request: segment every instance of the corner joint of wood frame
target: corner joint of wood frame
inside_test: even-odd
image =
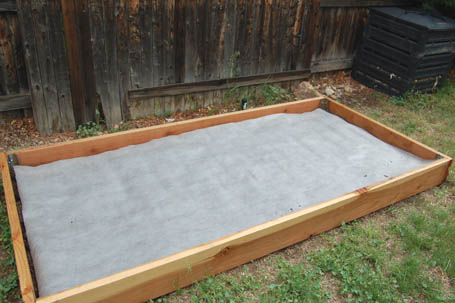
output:
[[[328,99],[324,97],[324,99],[323,97],[320,101],[319,109],[320,108],[328,112],[329,112],[329,101]]]

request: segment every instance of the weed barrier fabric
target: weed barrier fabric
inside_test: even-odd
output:
[[[429,162],[381,141],[367,132],[324,110],[318,109],[312,112],[301,114],[276,114],[236,123],[230,123],[154,140],[144,144],[130,146],[96,155],[59,161],[35,167],[15,166],[16,178],[21,199],[23,216],[39,289],[40,296],[45,296],[152,261],[248,228],[417,168]]]

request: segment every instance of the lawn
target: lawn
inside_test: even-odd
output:
[[[210,277],[189,287],[149,302],[388,302],[455,302],[455,170],[452,166],[448,180],[440,186],[398,203],[392,206],[290,247],[220,275]],[[352,99],[349,105],[361,112],[418,140],[450,156],[455,158],[455,81],[447,84],[438,93],[431,95],[412,95],[401,98],[391,98],[378,94],[374,95],[375,102],[364,103]],[[1,244],[0,251],[0,302],[19,302],[18,289],[7,219],[2,194],[0,194],[2,205],[0,212]]]

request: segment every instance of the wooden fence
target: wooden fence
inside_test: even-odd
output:
[[[40,132],[47,133],[58,131],[74,130],[75,126],[94,119],[95,109],[101,104],[107,125],[112,125],[129,118],[167,110],[184,109],[191,105],[205,105],[220,99],[224,89],[231,86],[257,85],[265,81],[274,82],[292,81],[308,77],[308,73],[349,68],[363,30],[370,6],[409,5],[413,0],[192,0],[17,0],[17,4],[11,0],[0,0],[0,93],[9,103],[0,100],[0,111],[15,103],[11,96],[30,96],[35,121]]]
[[[28,93],[28,82],[26,74],[26,69],[24,60],[22,39],[14,2],[8,1],[0,2],[0,112],[13,110],[20,111],[23,115],[23,109],[30,108],[31,104],[30,96]]]

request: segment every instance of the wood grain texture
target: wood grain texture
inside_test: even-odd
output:
[[[65,30],[66,46],[68,53],[68,59],[72,98],[72,103],[74,114],[74,119],[76,126],[90,121],[95,121],[96,95],[95,97],[93,66],[90,39],[90,32],[88,20],[88,0],[82,0],[78,1],[70,0],[61,0],[61,5]]]
[[[124,94],[120,95],[120,85],[119,81],[120,77],[118,59],[118,43],[121,42],[118,38],[117,15],[116,0],[89,0],[89,5],[90,27],[91,32],[93,61],[96,89],[96,93],[102,106],[106,122],[109,128],[123,120],[122,110],[126,101],[121,98]]]
[[[31,99],[29,94],[15,94],[17,95],[0,96],[0,112],[21,109],[30,108],[31,106]]]
[[[39,147],[14,151],[18,159],[20,165],[24,165],[35,166],[59,160],[92,155],[134,144],[138,144],[147,142],[153,139],[161,138],[166,136],[179,134],[194,130],[222,124],[241,121],[260,117],[276,113],[300,113],[310,111],[318,108],[321,98],[314,98],[305,100],[280,104],[259,108],[213,116],[155,126],[118,133],[78,140],[59,144],[55,144],[47,147]]]
[[[2,174],[2,179],[10,228],[13,247],[17,271],[19,279],[19,284],[23,302],[26,303],[35,303],[35,293],[30,269],[27,257],[24,240],[15,198],[14,191],[9,170],[6,153],[0,153],[0,166]]]
[[[312,41],[313,44],[311,52],[311,68],[312,72],[320,72],[345,68],[350,68],[349,62],[354,56],[358,43],[361,39],[365,21],[368,15],[368,8],[358,7],[322,7],[322,3],[317,15],[313,15],[314,20],[314,37]],[[313,8],[313,14],[317,10]],[[345,65],[341,64],[343,61]]]
[[[16,1],[14,0],[0,0],[0,12],[13,12],[17,11]]]
[[[412,0],[321,0],[320,6],[323,7],[367,7],[388,6],[409,6],[416,5],[416,2]]]
[[[164,96],[173,96],[185,94],[202,92],[236,87],[247,86],[268,83],[272,83],[286,81],[307,79],[310,75],[309,70],[296,70],[298,71],[280,72],[260,75],[214,80],[201,81],[194,83],[186,83],[162,86],[154,88],[150,88],[131,90],[129,92],[129,101],[139,99]]]
[[[348,222],[375,211],[437,185],[444,181],[451,159],[445,158],[433,162],[423,167],[376,184],[359,189],[351,193],[330,200],[220,239],[211,242],[105,278],[94,281],[58,294],[38,299],[39,303],[114,302],[140,302],[172,292],[179,288],[189,285],[211,274],[219,273],[258,258],[306,239],[312,236],[339,226],[343,222]]]
[[[69,73],[63,26],[62,10],[60,0],[40,0],[36,1],[26,0],[18,0],[18,10],[27,67],[27,73],[30,84],[35,124],[40,132],[45,134],[57,131],[71,131],[75,129]]]

